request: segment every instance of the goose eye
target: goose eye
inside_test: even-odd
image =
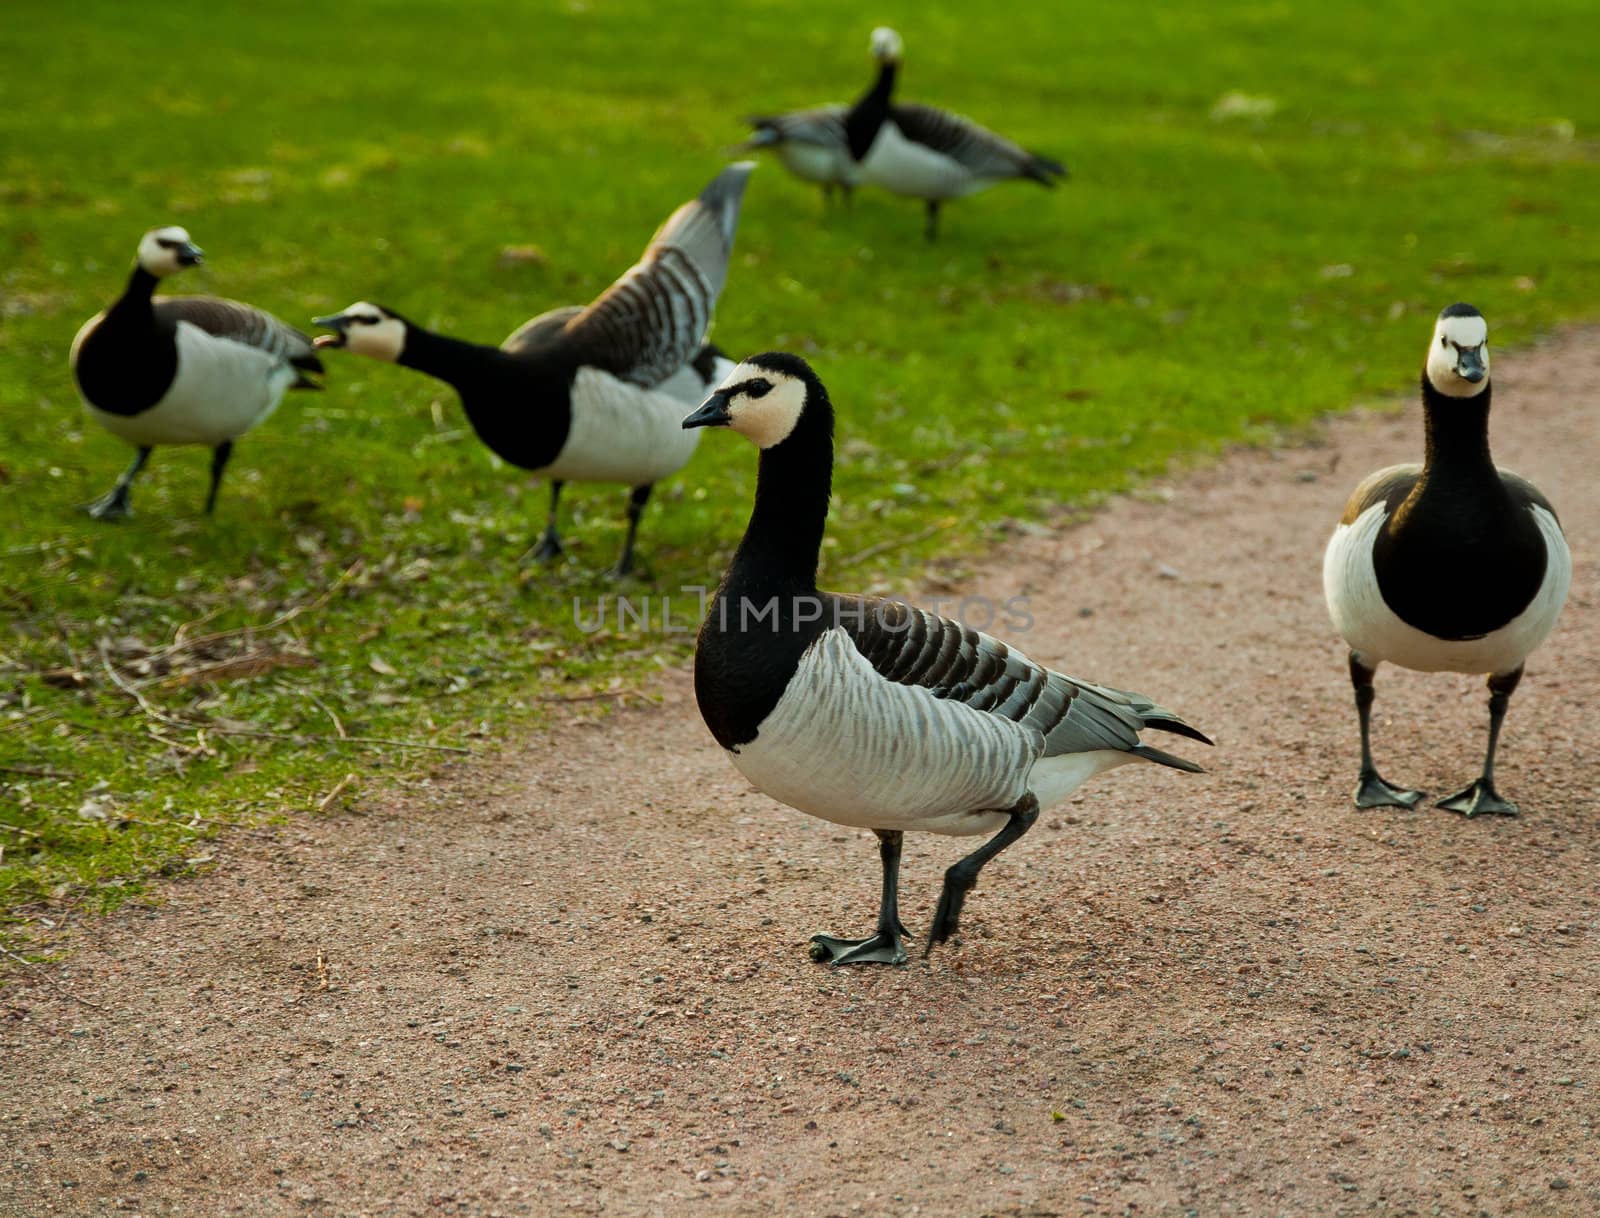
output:
[[[748,383],[745,390],[746,396],[755,399],[763,398],[773,387],[771,383],[764,379],[757,379]]]
[[[1441,347],[1445,349],[1448,345],[1448,338],[1444,336],[1441,336]]]

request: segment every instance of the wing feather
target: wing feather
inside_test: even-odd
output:
[[[320,372],[324,370],[310,337],[265,311],[246,303],[209,296],[174,296],[157,298],[152,304],[159,320],[172,322],[185,321],[214,336],[256,348],[303,371]]]
[[[744,187],[754,163],[740,162],[723,171],[698,197],[678,208],[653,236],[640,261],[566,324],[565,337],[582,362],[642,387],[653,387],[678,371],[700,351],[726,278]]]
[[[907,138],[949,156],[978,177],[993,178],[1024,177],[1049,185],[1067,170],[1058,162],[1028,151],[1010,140],[960,115],[918,103],[896,103],[890,107],[890,116]]]
[[[888,681],[925,688],[932,696],[1001,717],[1038,733],[1045,757],[1109,749],[1135,753],[1184,769],[1192,764],[1140,745],[1139,732],[1147,727],[1168,731],[1209,743],[1209,739],[1178,716],[1141,695],[1074,679],[1038,664],[999,640],[928,611],[897,602],[870,598],[836,597],[834,619],[873,668]]]

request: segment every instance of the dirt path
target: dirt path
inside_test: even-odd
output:
[[[1520,821],[1465,822],[1442,811],[1354,811],[1355,723],[1342,655],[1320,605],[1319,552],[1348,488],[1363,471],[1419,451],[1417,418],[1339,420],[1321,448],[1240,455],[1058,534],[1025,539],[971,585],[996,598],[1025,593],[1038,620],[1025,649],[1071,672],[1148,691],[1217,735],[1202,778],[1139,766],[1100,779],[988,868],[968,908],[965,943],[901,970],[833,971],[806,960],[808,934],[869,929],[878,879],[872,838],[806,819],[745,788],[700,727],[684,673],[666,677],[663,704],[565,728],[487,763],[274,839],[230,839],[217,873],[83,930],[53,979],[94,1009],[37,980],[0,999],[0,1211],[7,1215],[813,1214],[822,1215],[1585,1215],[1600,1212],[1596,927],[1600,882],[1591,710],[1600,705],[1595,415],[1600,409],[1600,334],[1589,332],[1497,363],[1496,455],[1539,481],[1561,509],[1578,563],[1571,604],[1511,705],[1500,786],[1528,811]],[[1481,681],[1383,671],[1378,691],[1379,759],[1389,777],[1443,794],[1476,774],[1486,719]],[[962,843],[909,839],[902,907],[912,927],[925,926],[941,873]]]

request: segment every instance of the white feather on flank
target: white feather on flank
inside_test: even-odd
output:
[[[573,378],[571,393],[571,423],[565,443],[554,461],[541,472],[556,480],[620,482],[635,486],[656,481],[680,470],[693,454],[701,436],[700,430],[684,430],[681,424],[687,408],[704,398],[703,390],[677,395],[664,391],[669,385],[680,392],[688,387],[688,379],[680,372],[656,389],[644,389],[595,368],[582,367]],[[695,380],[699,379],[691,367],[686,370]]]
[[[954,158],[907,138],[892,118],[886,118],[862,162],[863,174],[867,180],[893,193],[916,198],[946,200],[970,195],[996,182],[999,178],[978,176]]]
[[[1516,668],[1551,633],[1567,595],[1571,577],[1571,555],[1556,518],[1542,507],[1531,508],[1546,546],[1547,562],[1543,584],[1528,607],[1511,622],[1481,638],[1469,640],[1441,640],[1404,622],[1386,604],[1379,588],[1372,555],[1374,543],[1388,510],[1381,501],[1366,509],[1351,525],[1339,524],[1330,540],[1324,558],[1324,592],[1334,625],[1350,646],[1371,663],[1388,661],[1416,671],[1449,671],[1476,674],[1506,672]],[[1440,596],[1453,595],[1441,588]]]
[[[787,169],[796,176],[815,183],[857,185],[862,177],[861,172],[849,155],[847,145],[841,144],[836,147],[826,147],[818,144],[795,141],[788,141],[775,146],[773,150]]]
[[[284,360],[254,346],[214,336],[188,322],[179,321],[176,332],[178,364],[172,384],[157,404],[130,417],[102,411],[86,401],[86,409],[107,431],[135,446],[202,444],[212,446],[238,438],[271,415],[300,374]]]
[[[966,836],[990,833],[1008,822],[1007,810],[1031,789],[1043,807],[1059,801],[1092,775],[1139,758],[1117,750],[1096,750],[1041,759],[1045,741],[1038,731],[956,701],[938,698],[923,687],[896,683],[881,676],[861,654],[843,629],[825,631],[803,656],[779,703],[760,725],[757,737],[729,754],[733,765],[762,792],[811,815],[843,825]]]

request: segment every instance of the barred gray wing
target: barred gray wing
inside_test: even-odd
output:
[[[976,176],[990,178],[1023,177],[1050,184],[1052,176],[1066,173],[1064,167],[1054,160],[1036,154],[960,115],[918,103],[898,103],[891,106],[890,116],[907,138],[942,153],[961,164]]]
[[[641,260],[567,324],[566,334],[582,362],[644,387],[653,387],[680,369],[700,351],[726,278],[744,187],[754,163],[740,162],[723,171],[698,197],[677,209],[654,235]]]
[[[323,372],[323,366],[315,354],[312,340],[302,332],[261,309],[241,302],[209,296],[175,296],[156,298],[154,308],[158,319],[172,322],[185,321],[212,335],[259,349],[305,371]]]
[[[923,688],[937,698],[956,701],[1036,731],[1045,739],[1044,757],[1103,749],[1138,751],[1140,730],[1149,726],[1206,741],[1205,737],[1177,716],[1140,695],[1077,680],[1042,666],[997,639],[939,615],[899,602],[871,598],[837,597],[836,619],[874,669],[887,680]]]

